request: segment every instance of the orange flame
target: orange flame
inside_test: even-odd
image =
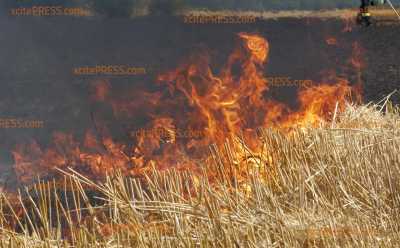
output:
[[[91,99],[96,102],[110,103],[116,120],[124,119],[128,130],[128,135],[123,139],[117,140],[110,135],[111,131],[96,118],[96,130],[88,130],[82,142],[76,141],[71,134],[55,133],[51,147],[43,149],[35,141],[28,145],[18,145],[14,151],[15,167],[19,180],[24,183],[30,183],[37,173],[42,176],[55,176],[55,168],[71,167],[94,178],[100,178],[116,169],[121,170],[124,174],[139,176],[151,168],[164,169],[172,167],[197,170],[196,159],[203,157],[208,146],[212,143],[220,144],[242,132],[252,148],[256,147],[257,141],[251,133],[258,127],[266,127],[289,128],[295,126],[316,125],[321,121],[329,119],[338,102],[341,107],[351,94],[352,88],[347,80],[334,77],[335,84],[321,84],[300,90],[298,94],[299,109],[291,110],[287,105],[264,97],[268,89],[268,82],[263,72],[264,66],[268,60],[269,46],[267,40],[256,34],[238,33],[239,44],[230,55],[218,75],[214,73],[210,65],[211,58],[205,53],[196,54],[174,70],[157,76],[157,86],[161,89],[155,92],[133,90],[117,94],[108,82],[96,82]],[[202,135],[190,135],[190,130],[200,130]],[[182,135],[182,130],[189,130],[187,135]],[[354,60],[355,66],[359,60]]]
[[[332,45],[337,45],[338,43],[337,39],[334,37],[330,37],[326,38],[326,43],[329,45],[334,46]]]

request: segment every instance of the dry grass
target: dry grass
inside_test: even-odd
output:
[[[322,128],[299,128],[286,135],[271,129],[260,130],[263,152],[252,154],[240,140],[234,141],[242,146],[244,152],[235,154],[230,147],[235,145],[233,140],[222,149],[213,148],[211,158],[207,165],[203,165],[204,176],[191,173],[174,171],[160,172],[154,171],[142,179],[126,178],[118,174],[108,177],[104,183],[96,183],[73,171],[65,172],[65,189],[55,189],[51,183],[41,183],[21,194],[20,204],[11,204],[8,197],[2,195],[0,225],[2,230],[0,242],[2,247],[233,247],[400,247],[400,122],[399,109],[393,107],[385,101],[378,105],[348,106],[345,112],[337,115],[333,123],[326,123]]]
[[[188,10],[181,13],[184,15],[203,15],[236,16],[254,16],[263,20],[285,18],[302,18],[337,19],[348,19],[355,18],[359,10],[357,5],[354,9],[345,9],[323,10],[319,10],[315,11],[311,10],[293,10],[271,11],[226,11],[228,10],[221,11],[199,10]],[[371,14],[377,19],[398,21],[398,18],[394,12],[390,7],[386,6],[384,7],[371,7],[370,10]],[[397,8],[399,12],[400,12],[400,8]]]

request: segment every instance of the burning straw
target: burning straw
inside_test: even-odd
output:
[[[110,174],[103,183],[96,183],[76,171],[65,169],[60,172],[64,177],[63,188],[53,182],[43,182],[21,192],[16,198],[11,199],[3,194],[1,202],[1,245],[11,247],[212,247],[390,247],[399,246],[400,172],[400,122],[399,109],[385,101],[381,105],[347,106],[344,111],[336,114],[335,125],[328,123],[318,128],[294,128],[290,134],[267,128],[259,130],[260,146],[255,153],[239,138],[233,139],[223,147],[211,147],[210,158],[203,165],[202,174],[172,169],[161,172],[154,168],[141,179],[123,176],[119,173]],[[240,147],[240,152],[232,147]]]

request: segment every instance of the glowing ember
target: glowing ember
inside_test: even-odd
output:
[[[337,43],[338,43],[336,38],[334,37],[330,37],[326,39],[326,43],[329,45],[334,46],[332,45],[337,45]]]

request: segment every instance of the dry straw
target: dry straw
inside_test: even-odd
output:
[[[3,194],[0,209],[1,247],[231,247],[399,247],[400,213],[400,126],[399,109],[393,106],[386,99],[380,103],[357,106],[349,105],[343,113],[335,113],[334,123],[327,123],[318,128],[297,128],[288,135],[275,130],[263,129],[259,131],[262,144],[261,152],[254,154],[240,138],[230,141],[223,147],[210,147],[210,158],[202,166],[204,175],[186,171],[154,171],[141,179],[123,177],[118,173],[108,176],[104,182],[93,182],[74,170],[64,171],[65,179],[61,187],[54,182],[43,182],[21,192],[15,200]],[[241,153],[232,147],[241,147]]]

